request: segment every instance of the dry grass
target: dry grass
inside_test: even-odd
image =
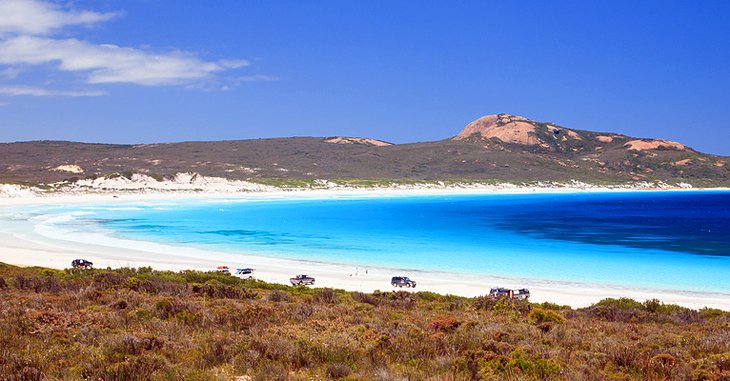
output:
[[[547,303],[536,305],[527,303],[402,292],[350,293],[339,290],[296,288],[237,278],[215,273],[183,272],[155,272],[148,268],[72,272],[33,268],[22,269],[0,264],[0,380],[236,380],[325,380],[721,380],[730,379],[730,313],[709,309],[695,311],[654,301],[638,302],[627,299],[606,299],[586,309],[575,310]]]

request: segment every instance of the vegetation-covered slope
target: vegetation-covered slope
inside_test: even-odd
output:
[[[294,288],[214,273],[185,272],[177,273],[137,269],[62,271],[37,268],[19,268],[0,264],[0,380],[318,380],[322,379],[385,380],[727,380],[730,376],[730,313],[709,309],[698,311],[651,301],[641,303],[626,299],[604,300],[589,308],[575,310],[554,305],[444,296],[425,292],[413,293],[401,292],[351,293],[338,290]]]
[[[393,144],[365,138],[285,138],[232,141],[131,145],[93,144],[69,142],[43,141],[0,144],[0,181],[27,184],[47,183],[115,174],[143,173],[159,178],[182,172],[194,172],[209,176],[259,181],[269,179],[299,180],[316,179],[462,180],[522,182],[578,180],[598,184],[644,181],[685,182],[698,186],[730,186],[730,167],[728,158],[700,153],[679,143],[655,139],[638,139],[615,133],[602,133],[569,129],[550,123],[542,123],[506,114],[485,116],[471,123],[454,138],[440,141],[405,144]]]

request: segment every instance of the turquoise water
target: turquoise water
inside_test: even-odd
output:
[[[382,197],[275,200],[205,200],[139,204],[126,207],[98,205],[74,208],[87,213],[64,225],[78,228],[97,226],[107,229],[115,236],[226,251],[296,259],[372,266],[505,276],[686,290],[730,292],[730,192],[611,192],[601,193]]]

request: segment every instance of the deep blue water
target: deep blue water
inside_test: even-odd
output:
[[[85,207],[94,214],[83,217],[85,222],[94,221],[122,237],[280,257],[361,265],[476,273],[506,276],[704,291],[730,291],[730,192],[627,192],[616,193],[426,196],[372,198],[228,201],[188,201],[171,204],[140,204],[138,208],[115,210],[101,206]]]

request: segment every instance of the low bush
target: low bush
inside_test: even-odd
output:
[[[340,379],[348,376],[352,373],[352,369],[349,365],[341,363],[334,363],[327,366],[326,371],[327,376],[332,379]]]
[[[699,310],[700,317],[704,319],[711,319],[721,317],[730,317],[730,312],[729,312],[714,308],[708,308],[706,307]]]
[[[381,303],[381,299],[371,294],[360,292],[355,292],[351,294],[353,299],[354,300],[358,302],[368,304],[373,306],[377,306]]]
[[[35,276],[29,277],[22,274],[17,274],[14,279],[14,287],[19,290],[32,290],[37,293],[46,292],[58,293],[63,289],[56,277],[52,276]]]
[[[635,300],[628,298],[606,298],[593,305],[597,308],[614,308],[622,310],[645,310],[645,305]]]
[[[697,366],[693,371],[691,376],[693,381],[721,381],[730,380],[730,353],[723,353],[721,354],[715,354],[708,357],[699,362]]]
[[[570,310],[570,306],[564,305],[560,305],[555,303],[547,302],[543,302],[541,303],[530,303],[530,305],[534,308],[540,308],[546,310],[556,310],[554,311],[563,310]]]
[[[499,315],[502,315],[514,320],[522,317],[528,313],[531,307],[528,303],[524,301],[520,301],[507,298],[501,298],[491,307],[491,311]]]
[[[452,316],[444,317],[431,321],[429,325],[430,329],[435,331],[446,332],[452,332],[458,328],[462,323],[462,322]]]
[[[338,301],[338,297],[336,293],[333,289],[329,288],[326,288],[319,290],[315,293],[314,300],[315,302],[320,303],[333,304]]]
[[[204,368],[211,368],[231,361],[236,353],[236,344],[233,338],[228,336],[219,336],[221,337],[208,338],[202,346],[201,349],[201,359],[200,366]]]
[[[510,375],[514,373],[532,375],[534,379],[545,380],[553,378],[561,373],[561,367],[554,359],[538,358],[534,358],[520,350],[515,350],[509,354],[508,358],[499,362],[496,370],[505,375]]]
[[[127,277],[123,275],[116,272],[106,271],[102,273],[98,273],[94,275],[94,283],[98,289],[117,289],[121,287],[124,283]]]
[[[0,380],[6,381],[4,380],[40,381],[45,378],[39,364],[36,364],[6,350],[0,350]]]
[[[158,318],[165,320],[175,318],[182,318],[183,321],[187,322],[191,322],[195,320],[194,318],[196,310],[191,304],[179,298],[165,297],[158,300],[155,304],[155,311]]]
[[[290,380],[289,371],[282,365],[278,363],[269,361],[262,361],[256,368],[253,375],[251,379],[253,381],[286,381]]]
[[[153,379],[153,375],[162,375],[171,368],[169,364],[164,357],[153,354],[145,354],[140,356],[131,356],[125,357],[122,361],[113,363],[107,366],[96,369],[87,369],[86,374],[88,379],[117,380],[143,381]]]
[[[286,302],[290,301],[290,298],[288,293],[278,290],[274,290],[267,295],[267,300],[274,302]]]
[[[636,322],[645,320],[646,316],[645,305],[632,299],[626,298],[621,298],[617,299],[611,298],[606,298],[586,309],[592,316],[610,321],[625,322]]]
[[[427,291],[420,291],[416,293],[416,294],[420,300],[431,302],[438,300],[442,298],[442,296],[436,293]]]
[[[102,344],[105,349],[107,358],[120,359],[120,360],[129,355],[140,355],[148,351],[153,351],[160,350],[164,345],[162,340],[154,336],[142,337],[129,333],[118,336],[112,337]]]
[[[228,285],[220,283],[217,279],[208,280],[208,281],[200,287],[193,287],[193,291],[203,294],[211,298],[245,299],[254,299],[258,297],[258,294],[253,290],[245,287]]]
[[[607,354],[610,361],[614,364],[620,367],[627,368],[635,368],[639,366],[641,361],[641,357],[636,347],[632,347],[625,345],[621,345],[621,346],[610,348]]]
[[[674,368],[677,364],[677,358],[671,354],[667,353],[661,353],[653,356],[650,360],[650,364],[655,370],[663,372],[672,368]]]
[[[544,323],[563,323],[567,320],[563,316],[556,312],[552,310],[547,310],[540,308],[534,308],[528,315],[528,320],[534,324],[538,325]]]
[[[414,294],[404,291],[398,291],[384,292],[375,290],[372,295],[376,298],[383,300],[383,304],[389,304],[391,307],[403,309],[411,309],[417,305],[417,298]]]

